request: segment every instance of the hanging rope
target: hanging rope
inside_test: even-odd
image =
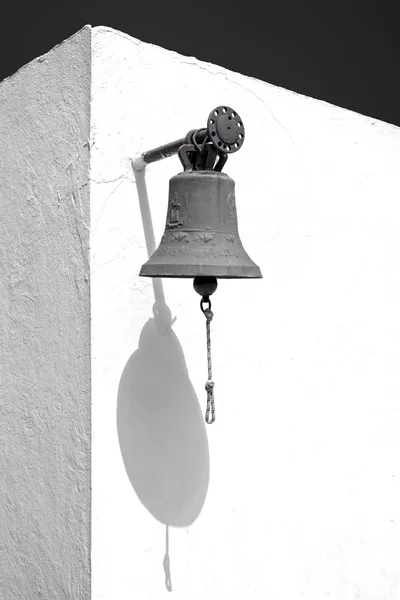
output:
[[[211,310],[211,302],[207,296],[202,298],[200,305],[203,312],[206,318],[207,346],[208,379],[205,385],[205,388],[207,392],[207,407],[205,417],[206,424],[212,424],[215,420],[215,414],[214,393],[213,389],[214,387],[214,383],[212,379],[211,345],[210,324],[214,316]],[[208,307],[204,309],[203,302],[208,302]]]

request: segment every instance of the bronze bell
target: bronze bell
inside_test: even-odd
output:
[[[221,172],[229,154],[241,148],[244,138],[244,129],[242,121],[236,111],[226,106],[219,106],[210,113],[206,129],[190,131],[186,137],[142,154],[139,163],[140,167],[154,161],[162,159],[177,153],[184,168],[183,172],[171,178],[169,185],[169,198],[165,230],[158,248],[141,268],[140,275],[150,277],[167,277],[194,278],[193,287],[201,297],[200,306],[206,318],[208,379],[205,385],[207,396],[206,423],[215,422],[214,384],[212,374],[210,324],[213,318],[210,296],[217,290],[217,278],[262,278],[260,269],[250,258],[243,247],[238,230],[235,196],[235,183],[229,176]]]
[[[244,249],[238,233],[238,229],[235,196],[235,183],[227,174],[210,170],[189,170],[172,177],[169,184],[169,199],[165,229],[159,247],[142,267],[140,272],[140,276],[193,278],[198,277],[239,278],[261,278],[260,268],[252,261]]]
[[[244,249],[239,236],[238,229],[235,196],[235,183],[229,176],[220,172],[227,160],[228,155],[240,149],[244,140],[244,127],[239,115],[232,108],[220,106],[211,112],[208,119],[207,128],[189,132],[185,138],[149,152],[142,156],[146,163],[177,153],[185,170],[172,178],[169,184],[169,198],[165,230],[158,248],[140,270],[140,276],[194,278],[202,277],[223,278],[258,278],[262,277],[259,267],[252,261]]]

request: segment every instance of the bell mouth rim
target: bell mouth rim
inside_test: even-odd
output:
[[[189,279],[193,279],[197,277],[214,277],[217,279],[263,279],[263,274],[257,275],[206,275],[202,274],[190,275],[175,275],[169,274],[155,275],[139,273],[139,276],[143,277],[156,278],[166,278]]]
[[[139,276],[153,278],[168,278],[189,279],[193,279],[197,277],[214,277],[217,279],[262,279],[263,275],[258,267],[254,267],[249,274],[239,272],[227,273],[218,273],[215,269],[206,272],[186,273],[179,274],[175,273],[156,273],[143,272],[143,268],[139,273]]]
[[[262,274],[259,266],[251,261],[239,264],[207,264],[200,266],[197,264],[184,263],[154,262],[152,265],[151,259],[143,264],[139,272],[139,276],[158,278],[183,278],[192,279],[196,277],[214,277],[218,279],[262,279]]]

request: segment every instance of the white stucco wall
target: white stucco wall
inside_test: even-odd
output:
[[[114,600],[160,600],[171,592],[176,600],[285,600],[289,598],[351,600],[399,600],[400,440],[400,357],[399,182],[400,129],[135,40],[110,28],[86,28],[0,85],[1,179],[0,261],[1,467],[1,593],[8,600],[31,598]],[[239,227],[244,247],[262,269],[262,281],[221,281],[213,300],[212,338],[217,421],[211,427],[204,424],[206,366],[205,321],[190,280],[150,280],[138,277],[139,268],[161,239],[165,221],[169,178],[182,169],[176,156],[134,173],[131,161],[143,151],[186,134],[189,129],[203,126],[210,110],[221,103],[233,106],[243,118],[247,136],[242,151],[230,157],[224,170],[236,180]]]
[[[91,236],[93,488],[92,540],[93,596],[94,600],[155,600],[167,596],[169,587],[177,600],[289,599],[399,600],[400,506],[400,322],[400,236],[399,185],[400,129],[135,40],[110,28],[93,29]],[[225,103],[237,109],[245,124],[246,140],[242,150],[229,158],[225,171],[235,179],[240,233],[245,248],[262,269],[263,281],[222,281],[213,299],[213,352],[217,421],[207,429],[204,424],[206,366],[204,318],[190,280],[167,280],[155,283],[138,277],[140,267],[155,246],[164,229],[169,178],[181,170],[177,157],[148,167],[145,175],[132,172],[131,158],[148,149],[186,134],[189,129],[204,126],[209,110]],[[153,319],[154,291],[161,306],[163,296],[175,322],[170,330],[161,317],[156,325]],[[169,535],[170,582],[165,579],[166,524]]]
[[[5,600],[85,600],[90,598],[90,327],[88,246],[89,242],[89,159],[91,28],[86,28],[48,54],[34,61],[0,84],[0,476],[0,599]]]

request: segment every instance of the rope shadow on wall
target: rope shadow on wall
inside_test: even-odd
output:
[[[206,498],[209,479],[209,450],[203,415],[194,389],[190,380],[183,351],[178,339],[172,329],[171,313],[165,301],[162,280],[153,278],[155,301],[153,309],[154,317],[149,319],[144,326],[140,335],[138,348],[130,357],[123,371],[118,388],[117,424],[120,447],[127,475],[140,501],[155,518],[166,526],[166,552],[163,563],[167,590],[172,590],[169,563],[169,526],[187,527],[193,523],[200,513]],[[145,178],[145,171],[135,171],[138,195],[148,255],[152,254],[156,248]]]

